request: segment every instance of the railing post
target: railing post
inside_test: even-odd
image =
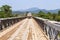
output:
[[[2,27],[2,23],[0,19],[0,30],[4,29]]]
[[[58,31],[56,29],[54,32],[55,36],[54,40],[58,40]]]

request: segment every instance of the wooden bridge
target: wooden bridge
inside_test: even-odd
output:
[[[59,38],[60,26],[60,25],[55,24],[50,22],[49,20],[40,18],[38,17],[33,17],[29,16],[31,17],[20,17],[6,18],[1,18],[0,21],[0,40],[60,40]]]

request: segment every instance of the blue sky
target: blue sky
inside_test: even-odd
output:
[[[51,10],[56,9],[60,9],[60,0],[0,0],[0,6],[7,4],[8,5],[12,6],[12,10],[24,10],[29,8],[36,7],[42,9]]]

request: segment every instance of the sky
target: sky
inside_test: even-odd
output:
[[[35,7],[41,9],[52,10],[56,9],[60,9],[60,0],[0,0],[0,7],[3,5],[10,5],[12,8],[12,10],[24,10]]]

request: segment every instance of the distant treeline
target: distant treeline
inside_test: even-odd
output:
[[[38,14],[34,14],[32,15],[40,17],[51,20],[60,21],[60,11],[59,9],[58,13],[52,13],[50,12],[46,13],[42,11],[41,10]]]
[[[12,10],[11,6],[7,5],[2,5],[0,8],[0,18],[12,17],[17,16],[17,14],[12,14]]]

